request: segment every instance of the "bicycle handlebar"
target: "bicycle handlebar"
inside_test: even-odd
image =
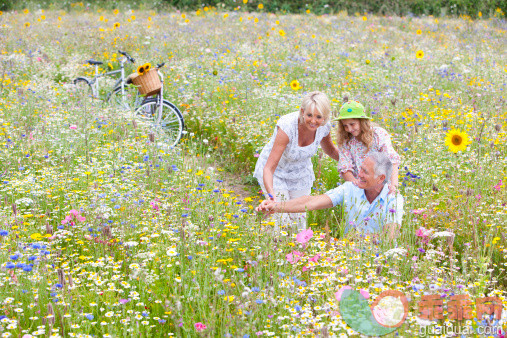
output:
[[[118,54],[119,53],[125,56],[129,62],[134,63],[135,63],[135,59],[131,57],[128,53],[124,52],[125,51],[118,50]]]

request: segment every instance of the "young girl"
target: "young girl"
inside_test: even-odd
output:
[[[256,164],[254,175],[258,180],[266,199],[281,201],[293,199],[305,195],[310,195],[312,186],[315,179],[311,157],[316,154],[319,144],[324,152],[334,159],[338,161],[338,150],[332,141],[330,133],[331,126],[329,120],[331,108],[329,100],[325,94],[317,91],[308,94],[304,97],[300,110],[283,116],[278,120],[273,134],[269,142],[263,149]],[[276,220],[276,226],[285,225],[296,223],[298,229],[306,229],[306,213],[282,214]]]
[[[398,185],[398,171],[400,162],[400,158],[396,151],[393,149],[390,136],[386,130],[373,124],[370,120],[371,118],[367,116],[363,105],[356,101],[351,101],[346,103],[340,108],[338,119],[337,141],[339,152],[339,160],[338,169],[345,180],[350,181],[357,185],[357,180],[359,169],[363,161],[371,151],[383,152],[387,153],[393,165],[393,169],[389,184],[389,193],[395,193]]]

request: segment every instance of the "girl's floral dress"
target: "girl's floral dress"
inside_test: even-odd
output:
[[[345,173],[350,170],[357,179],[358,175],[359,169],[364,159],[368,157],[370,153],[374,151],[387,153],[390,159],[394,166],[399,166],[400,162],[400,157],[393,147],[389,133],[381,127],[375,126],[373,129],[373,141],[368,152],[367,151],[367,147],[360,141],[354,137],[341,147],[338,147],[340,159],[339,157],[338,169],[341,173]]]

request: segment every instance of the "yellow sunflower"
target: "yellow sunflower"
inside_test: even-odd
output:
[[[113,28],[116,29],[120,27],[121,26],[119,22],[115,22],[117,23],[114,23]]]
[[[419,28],[416,32],[417,35],[421,35],[422,34],[422,30],[420,29]]]
[[[146,71],[145,66],[146,65],[142,65],[137,68],[137,73],[140,75],[144,75]]]
[[[299,82],[297,80],[293,80],[290,84],[291,89],[293,89],[295,91],[299,90],[301,88]]]
[[[284,37],[286,34],[284,30],[280,29],[279,32],[280,36]]]
[[[459,129],[451,129],[446,135],[445,141],[445,145],[447,145],[449,149],[449,151],[456,153],[459,151],[465,151],[467,147],[467,145],[471,143],[467,134]]]
[[[416,52],[416,56],[418,59],[422,59],[424,56],[424,52],[421,50],[420,50]]]

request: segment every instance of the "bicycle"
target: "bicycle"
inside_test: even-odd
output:
[[[132,111],[134,109],[134,118],[146,124],[151,132],[155,134],[160,134],[165,140],[169,142],[169,146],[174,146],[180,142],[185,126],[183,116],[179,110],[174,104],[167,100],[163,99],[164,80],[163,75],[159,69],[165,65],[164,63],[158,64],[156,68],[161,84],[161,88],[154,95],[146,96],[141,96],[138,88],[132,85],[132,76],[125,78],[124,64],[128,61],[135,64],[135,60],[127,53],[119,50],[118,53],[124,56],[120,61],[120,69],[100,74],[99,73],[99,66],[104,63],[91,59],[85,61],[89,64],[95,66],[95,75],[93,78],[79,77],[73,80],[75,87],[86,87],[85,90],[91,92],[91,97],[96,98],[100,98],[100,92],[99,79],[119,73],[120,76],[113,86],[111,91],[105,97],[105,102],[113,102],[118,108]]]

